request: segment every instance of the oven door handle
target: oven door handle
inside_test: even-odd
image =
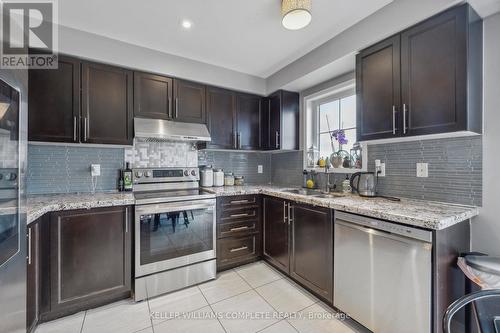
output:
[[[136,213],[140,215],[145,215],[159,213],[166,213],[180,211],[198,210],[202,210],[215,209],[215,203],[210,203],[208,204],[185,204],[181,205],[177,204],[178,205],[161,205],[163,204],[154,205],[136,206]]]

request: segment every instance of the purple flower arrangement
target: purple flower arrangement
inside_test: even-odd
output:
[[[338,140],[339,145],[344,145],[348,143],[348,140],[346,139],[344,130],[336,130],[332,132],[331,133],[331,138],[336,140],[337,142]]]

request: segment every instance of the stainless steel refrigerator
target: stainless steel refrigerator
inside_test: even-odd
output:
[[[27,257],[25,172],[27,157],[27,70],[0,70],[0,332],[26,332],[26,277]]]

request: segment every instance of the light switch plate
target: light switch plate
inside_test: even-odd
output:
[[[263,173],[263,166],[262,165],[258,165],[258,173],[261,174]]]
[[[91,164],[90,168],[91,176],[99,176],[101,175],[100,164]]]
[[[416,168],[416,176],[420,178],[427,178],[428,176],[428,163],[417,163]]]

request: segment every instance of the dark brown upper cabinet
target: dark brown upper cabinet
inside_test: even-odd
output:
[[[263,119],[262,144],[263,148],[267,150],[299,150],[299,93],[280,90],[271,95],[263,101],[264,107],[268,109],[263,112]]]
[[[237,114],[237,133],[236,137],[237,145],[237,149],[254,150],[261,148],[261,97],[256,95],[240,93],[238,93],[236,106]]]
[[[180,122],[198,123],[207,124],[206,99],[206,87],[205,85],[189,81],[174,79],[174,112],[173,119]]]
[[[403,130],[403,135],[418,135],[462,131],[482,132],[482,126],[482,83],[482,21],[469,5],[463,5],[445,12],[403,32],[401,36],[401,87],[404,125]]]
[[[158,119],[171,119],[173,116],[172,100],[173,90],[173,80],[167,77],[146,73],[138,72],[134,72],[134,117],[140,117]]]
[[[236,106],[236,94],[234,91],[213,87],[207,87],[206,99],[209,122],[209,129],[211,136],[211,141],[207,145],[208,148],[226,149],[231,149],[236,148],[236,132],[235,128]]]
[[[28,92],[28,104],[29,108],[28,117],[28,140],[33,141],[66,142],[80,142],[80,61],[71,57],[59,56],[58,69],[29,69]]]
[[[434,16],[390,38],[360,52],[357,56],[356,68],[358,140],[368,140],[404,136],[412,136],[463,131],[482,133],[482,20],[468,4],[464,4]]]
[[[356,78],[357,110],[358,140],[367,140],[391,137],[399,135],[399,131],[400,127],[398,123],[399,116],[400,96],[400,36],[398,35],[381,42],[359,53],[356,60]]]
[[[82,142],[89,143],[121,144],[126,145],[132,144],[133,138],[133,75],[132,71],[117,67],[102,64],[87,62],[82,62],[82,119],[81,123],[83,135]]]

